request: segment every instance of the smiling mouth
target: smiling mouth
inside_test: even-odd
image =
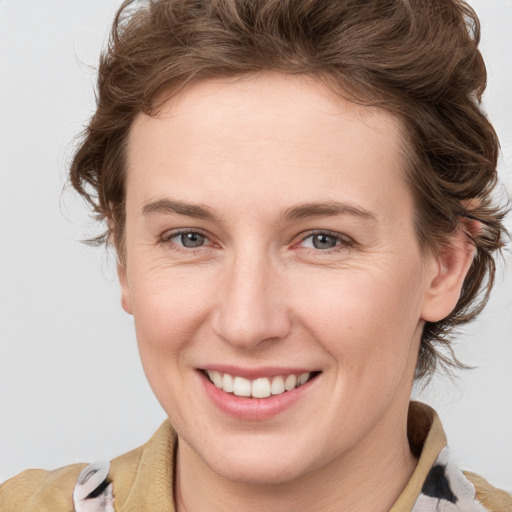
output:
[[[306,372],[298,374],[279,375],[271,377],[262,377],[252,380],[243,377],[220,372],[215,370],[203,370],[203,372],[215,387],[225,392],[241,397],[257,398],[260,399],[282,394],[295,389],[307,383],[321,373],[320,371]]]

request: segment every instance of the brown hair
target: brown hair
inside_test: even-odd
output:
[[[471,239],[476,248],[475,258],[466,278],[458,304],[452,314],[440,322],[425,324],[416,373],[417,378],[431,376],[437,364],[464,367],[453,354],[448,336],[452,329],[473,319],[487,301],[494,280],[495,264],[491,253],[502,246],[504,211],[494,204],[491,195],[497,179],[496,168],[499,147],[496,134],[479,106],[486,83],[486,69],[478,47],[480,31],[477,15],[462,0],[148,0],[141,6],[127,0],[116,14],[108,47],[100,59],[96,110],[75,153],[70,170],[71,184],[88,202],[99,220],[107,220],[108,231],[92,242],[101,243],[112,241],[123,259],[125,147],[131,124],[138,112],[154,114],[165,99],[170,98],[191,83],[212,78],[241,76],[266,71],[315,76],[341,95],[364,105],[377,105],[400,116],[405,129],[410,164],[407,178],[416,200],[416,231],[422,250],[436,252],[452,235],[464,218],[480,220],[483,230]]]

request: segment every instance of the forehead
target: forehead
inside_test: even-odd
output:
[[[381,108],[362,105],[344,98],[343,92],[335,93],[314,77],[306,75],[296,76],[273,72],[231,78],[206,80],[189,86],[166,101],[158,98],[157,102],[161,106],[153,116],[139,114],[133,123],[131,133],[137,132],[139,124],[145,125],[152,120],[174,120],[177,130],[189,129],[192,135],[200,135],[202,129],[208,130],[215,124],[217,135],[222,136],[227,130],[232,141],[246,139],[248,134],[258,136],[277,132],[281,128],[287,127],[286,136],[308,135],[307,130],[313,125],[326,131],[339,129],[335,122],[341,118],[359,132],[355,136],[362,136],[364,131],[358,130],[363,123],[368,129],[364,134],[374,137],[378,133],[400,139],[402,124],[397,116]],[[318,137],[310,137],[313,145]]]
[[[141,196],[154,194],[157,183],[163,193],[190,195],[189,185],[194,185],[193,196],[184,199],[208,199],[213,202],[216,196],[226,198],[226,194],[254,196],[257,203],[271,189],[280,201],[285,193],[293,200],[323,201],[341,199],[330,195],[349,195],[363,207],[369,208],[384,200],[387,192],[399,189],[407,194],[404,176],[404,161],[400,119],[383,109],[364,106],[345,100],[311,77],[300,77],[270,73],[262,75],[235,79],[205,81],[189,87],[165,103],[156,115],[139,114],[133,123],[128,142],[127,188],[135,189],[139,200],[147,200]]]

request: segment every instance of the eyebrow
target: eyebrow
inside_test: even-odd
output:
[[[376,215],[372,212],[356,205],[332,201],[330,202],[307,203],[290,207],[285,209],[281,216],[284,221],[290,221],[303,219],[311,217],[322,217],[346,215],[357,217],[375,222],[377,221]]]
[[[143,215],[162,214],[176,214],[205,220],[216,221],[218,220],[216,216],[211,209],[205,206],[196,205],[173,200],[167,199],[161,199],[144,204],[142,211]]]

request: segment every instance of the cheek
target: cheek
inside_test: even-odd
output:
[[[208,269],[198,270],[194,272],[172,268],[163,264],[155,264],[139,273],[135,273],[130,284],[130,293],[137,336],[142,358],[151,354],[158,359],[163,356],[167,358],[173,357],[191,341],[192,336],[202,324],[215,299],[215,288]]]
[[[155,395],[163,407],[176,424],[180,424],[184,413],[180,404],[193,402],[189,387],[185,384],[190,376],[187,371],[187,359],[188,349],[199,337],[206,338],[203,331],[209,308],[214,298],[210,281],[202,272],[189,273],[163,265],[153,265],[139,268],[144,270],[134,274],[130,286],[137,341],[141,360],[147,379]]]
[[[323,346],[343,369],[350,373],[361,375],[367,372],[391,373],[402,363],[406,363],[415,337],[420,319],[422,289],[417,272],[405,266],[400,266],[401,272],[386,271],[376,272],[377,265],[372,270],[346,271],[342,270],[322,278],[317,275],[315,279],[303,281],[302,286],[304,299],[299,306],[302,311],[301,317],[307,329]]]

